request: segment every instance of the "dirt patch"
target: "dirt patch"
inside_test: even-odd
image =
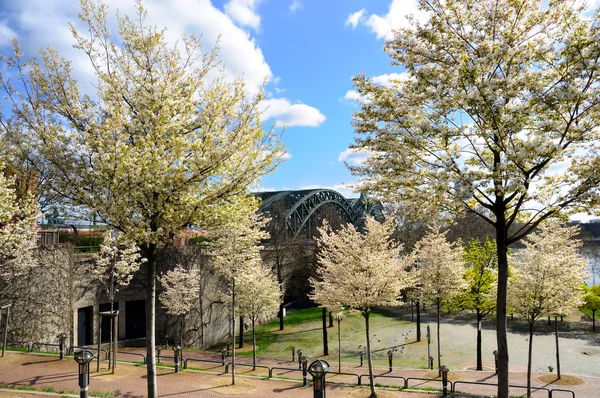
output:
[[[235,350],[237,354],[239,351],[240,353],[251,352],[253,351],[253,347],[252,344],[245,344],[243,348],[237,348],[237,346]],[[259,347],[258,344],[256,347],[258,352]]]
[[[577,377],[568,375],[561,375],[561,379],[557,379],[555,374],[549,374],[548,375],[544,375],[537,378],[537,380],[543,383],[555,385],[572,386],[585,384],[585,381]]]
[[[351,393],[348,397],[353,398],[366,398],[370,397],[370,389],[368,388],[361,388]],[[377,388],[376,387],[377,397],[380,398],[397,398],[398,394],[393,392],[384,390]]]
[[[250,393],[256,390],[256,385],[252,381],[241,379],[236,380],[236,384],[232,386],[230,377],[226,377],[222,378],[215,378],[211,384],[211,389],[216,392],[221,393],[227,395],[238,395]]]
[[[427,345],[427,338],[422,338],[421,341],[417,342],[415,338],[410,338],[412,339],[406,339],[404,342],[404,344],[416,345],[418,346]],[[430,340],[430,343],[433,344],[435,343],[435,340],[431,339],[433,340]]]
[[[423,378],[434,379],[440,379],[441,381],[441,377],[438,377],[438,372],[429,372],[431,373],[427,373],[422,376]],[[455,381],[460,380],[460,376],[458,374],[451,372],[449,372],[448,375],[448,380],[453,381]]]

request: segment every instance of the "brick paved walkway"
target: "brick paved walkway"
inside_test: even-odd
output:
[[[160,397],[221,397],[225,395],[235,395],[239,397],[312,397],[312,386],[302,387],[298,381],[268,380],[257,377],[243,377],[251,371],[250,367],[238,367],[237,389],[233,391],[227,386],[231,379],[231,374],[218,374],[223,372],[223,366],[189,361],[189,367],[208,368],[214,373],[200,372],[189,370],[175,375],[172,368],[157,368],[158,389]],[[77,390],[77,368],[71,357],[61,362],[54,356],[7,352],[6,358],[0,358],[0,382],[7,384],[28,385],[43,387],[51,386],[56,389]],[[120,363],[114,375],[103,369],[99,373],[93,372],[91,376],[90,391],[110,391],[117,397],[131,398],[146,397],[145,367]],[[397,370],[388,374],[385,369],[378,368],[375,372],[382,375],[375,383],[389,385],[401,385],[403,381],[383,376],[399,375],[406,377],[420,377],[431,378],[435,376],[435,372],[424,370]],[[577,398],[600,398],[600,379],[588,377],[581,377],[586,384],[577,386],[561,387],[574,390]],[[463,381],[482,381],[495,383],[494,372],[456,371],[451,373],[452,378]],[[359,387],[343,386],[328,384],[328,398],[356,396],[359,391]],[[488,396],[494,394],[495,387],[472,386],[459,383],[457,390]],[[431,397],[433,395],[421,392],[395,391],[388,390],[390,396],[412,398]],[[274,372],[274,377],[301,378],[301,372],[284,370]],[[441,388],[441,382],[423,382],[411,379],[410,386]],[[261,360],[262,364],[296,369],[296,363]],[[525,372],[511,372],[511,383],[525,385]],[[356,376],[330,376],[326,379],[333,381],[356,383]],[[365,374],[367,369],[349,365],[342,369],[347,372]],[[219,358],[195,353],[185,353],[186,358],[212,359]],[[0,397],[20,397],[17,393],[0,393]],[[523,394],[524,390],[511,390],[511,395],[516,396]],[[570,397],[566,393],[557,393],[552,398]],[[533,397],[548,397],[547,393],[537,392]],[[534,377],[534,385],[543,386],[537,379],[537,373]],[[254,374],[265,375],[266,370],[259,370]],[[123,354],[120,359],[134,359]],[[368,383],[367,379],[363,377],[363,384]],[[562,388],[551,385],[547,388]],[[32,397],[23,393],[22,397]]]

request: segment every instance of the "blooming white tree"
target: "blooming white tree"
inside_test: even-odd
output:
[[[256,340],[255,327],[260,318],[274,314],[279,309],[279,305],[281,301],[281,291],[274,274],[271,270],[262,264],[255,264],[249,267],[244,267],[244,273],[239,273],[236,281],[238,310],[241,315],[250,320],[252,329],[253,353],[253,366],[256,367]]]
[[[534,324],[537,319],[548,314],[561,314],[568,310],[576,308],[583,303],[583,283],[587,276],[587,260],[577,252],[582,243],[574,239],[578,231],[577,227],[561,226],[557,220],[552,220],[541,226],[539,231],[529,236],[524,242],[525,248],[512,254],[509,259],[514,268],[509,283],[509,306],[523,316],[529,322],[529,339],[527,379],[527,395],[531,396],[531,370]],[[557,346],[557,360],[559,359]]]
[[[260,252],[263,248],[260,242],[268,238],[268,234],[264,230],[266,221],[252,210],[248,213],[217,234],[218,239],[211,245],[210,252],[212,259],[212,265],[216,272],[222,276],[226,282],[226,288],[223,292],[225,302],[229,303],[232,338],[232,384],[235,384],[235,347],[236,325],[236,312],[238,305],[236,298],[240,281],[239,280],[242,276],[255,270],[262,266]]]
[[[418,0],[426,21],[411,20],[409,28],[398,29],[384,47],[395,65],[402,67],[399,77],[382,86],[360,74],[354,79],[362,109],[353,116],[353,124],[358,135],[353,149],[371,154],[362,165],[350,168],[359,179],[362,190],[390,203],[399,202],[410,215],[432,218],[441,213],[448,215],[465,210],[482,218],[495,228],[498,259],[497,309],[498,379],[498,397],[508,398],[508,347],[506,329],[507,248],[527,235],[546,219],[561,214],[598,209],[600,173],[600,131],[597,127],[600,114],[600,32],[597,12],[591,17],[584,15],[579,1],[553,0],[546,5],[538,0],[496,1]]]
[[[365,320],[367,352],[371,393],[371,397],[377,397],[374,385],[369,324],[369,318],[373,309],[378,306],[397,306],[401,304],[398,299],[402,289],[412,286],[413,279],[406,269],[411,260],[401,256],[401,246],[390,239],[395,227],[395,222],[391,217],[384,223],[379,223],[371,217],[367,217],[364,235],[351,225],[343,225],[338,232],[333,232],[326,224],[319,229],[317,278],[310,281],[314,290],[310,298],[324,306],[330,306],[337,303],[360,312]]]
[[[120,288],[128,286],[135,272],[139,270],[141,265],[147,261],[141,256],[139,248],[136,244],[129,240],[121,233],[116,232],[112,230],[107,230],[103,235],[103,242],[92,269],[92,276],[101,282],[105,288],[105,292],[110,303],[110,312],[113,313],[115,297]],[[112,356],[116,358],[116,347],[113,346],[113,319],[111,316],[109,331],[109,351],[113,349]],[[109,367],[112,365],[109,361]]]
[[[8,281],[36,264],[33,254],[36,245],[36,225],[37,207],[30,196],[18,197],[14,185],[14,179],[5,177],[3,166],[0,162],[0,279]]]
[[[199,225],[206,230],[217,230],[229,220],[239,218],[240,210],[254,202],[248,195],[249,187],[279,163],[280,138],[276,130],[263,128],[260,105],[265,92],[249,95],[242,79],[231,80],[218,70],[217,50],[203,49],[197,36],[186,36],[176,44],[170,44],[165,31],[147,23],[145,10],[139,1],[135,16],[118,16],[116,25],[110,24],[106,5],[99,0],[82,0],[79,16],[85,27],[84,33],[71,26],[76,48],[86,55],[97,80],[94,84],[95,92],[87,96],[73,77],[71,64],[52,49],[41,51],[41,61],[25,61],[17,43],[13,57],[2,57],[0,88],[12,103],[12,119],[1,124],[17,134],[29,135],[32,153],[38,154],[52,179],[50,186],[71,209],[83,209],[122,233],[139,245],[145,258],[147,369],[148,398],[156,398],[155,339],[156,263],[159,253],[172,242],[172,238],[192,225]],[[10,79],[20,78],[19,82],[11,86]]]
[[[463,252],[461,244],[450,244],[446,238],[447,231],[442,233],[438,227],[432,227],[424,237],[416,243],[413,253],[415,264],[414,272],[420,285],[419,289],[423,297],[434,302],[437,310],[437,330],[438,372],[441,377],[441,354],[440,331],[440,314],[442,301],[450,300],[463,293],[467,286],[464,276],[466,271],[463,262]]]

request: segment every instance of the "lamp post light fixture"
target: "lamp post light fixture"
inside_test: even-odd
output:
[[[329,371],[330,367],[327,361],[321,360],[314,360],[308,368],[308,372],[313,376],[313,389],[314,393],[313,398],[326,398],[325,377]]]
[[[175,373],[179,373],[179,366],[181,351],[181,346],[178,345],[174,345],[173,348],[174,355]]]
[[[493,353],[495,360],[495,374],[498,374],[498,358],[499,354],[497,350],[494,350]]]
[[[295,354],[296,350],[294,346],[291,347],[292,357],[292,362],[295,362]]]
[[[442,375],[443,393],[442,397],[444,398],[448,397],[448,389],[447,391],[448,377],[449,369],[446,365],[442,365],[440,368]]]
[[[303,383],[303,387],[307,385],[307,365],[309,358],[306,356],[302,356],[300,359],[300,361],[302,365]]]
[[[64,360],[65,342],[67,335],[64,331],[57,335],[59,342],[59,358],[60,360]]]
[[[298,369],[301,369],[301,359],[303,355],[303,351],[302,349],[298,349],[297,351],[298,361],[298,367],[299,365]]]
[[[389,372],[392,372],[393,359],[393,355],[394,351],[390,349],[387,353],[388,357],[389,365]]]
[[[80,394],[80,398],[88,398],[89,373],[89,363],[93,360],[94,356],[92,352],[88,350],[84,350],[76,353],[74,357],[79,366],[79,380]]]

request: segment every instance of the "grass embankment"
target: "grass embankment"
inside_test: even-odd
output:
[[[338,347],[337,322],[334,321],[334,326],[327,329],[328,336],[329,356],[323,357],[321,308],[309,308],[290,312],[285,319],[285,327],[283,331],[279,331],[279,323],[278,319],[257,328],[256,332],[257,348],[257,356],[291,360],[291,348],[302,349],[309,358],[325,358],[332,366],[337,364]],[[371,338],[373,358],[376,365],[387,366],[387,351],[400,346],[405,342],[405,338],[402,334],[406,329],[409,322],[386,316],[381,313],[372,313],[370,321],[372,331]],[[356,367],[359,362],[359,351],[364,350],[366,342],[364,319],[361,315],[350,315],[341,322],[342,351],[342,362],[351,363]],[[251,330],[245,333],[246,346],[242,352],[238,351],[239,355],[248,356],[252,355],[251,347],[252,343]],[[406,354],[401,355],[397,352],[395,361],[406,364]],[[424,358],[417,361],[426,364]],[[363,361],[366,367],[366,355]]]
[[[581,307],[580,309],[579,307],[580,312],[588,316],[591,321],[592,317],[592,311],[586,308]],[[597,310],[595,316],[596,320],[599,320],[600,318],[600,310]]]

